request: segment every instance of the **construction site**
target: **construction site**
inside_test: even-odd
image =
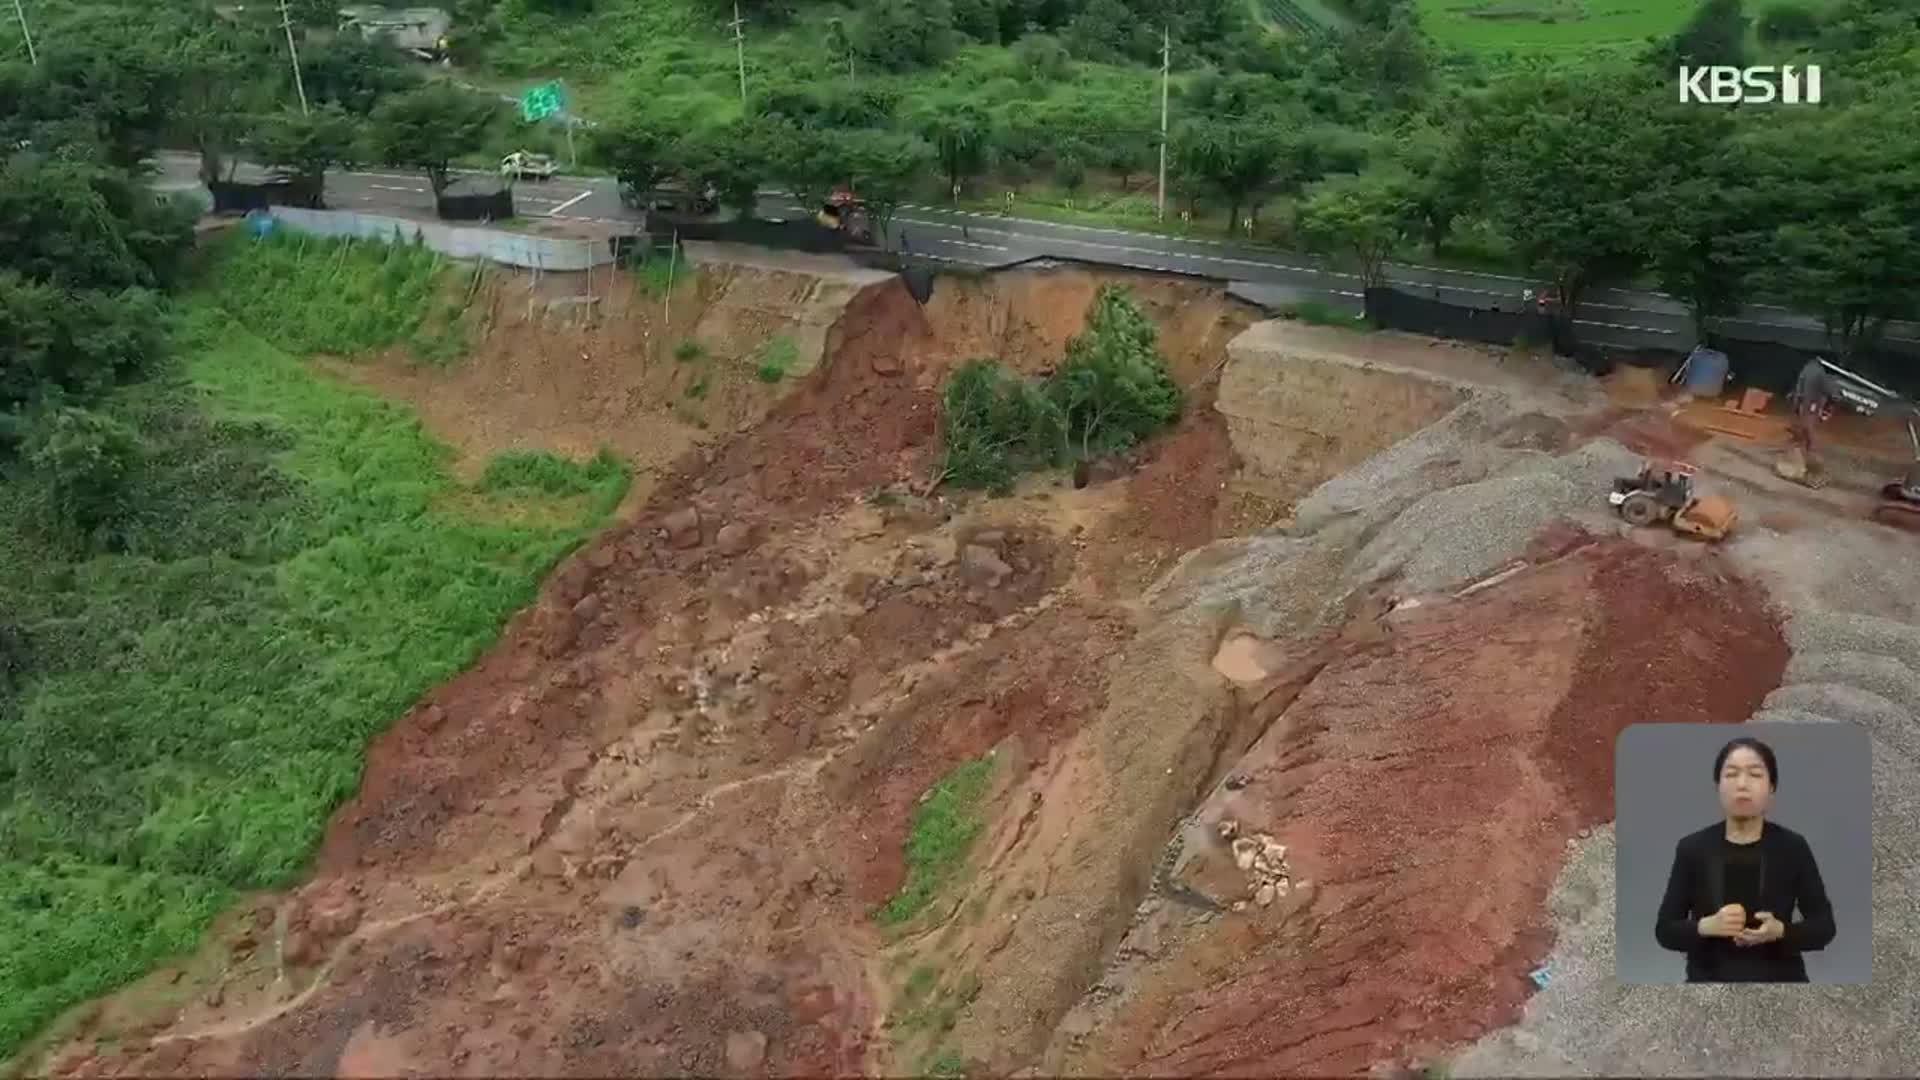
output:
[[[609,446],[636,474],[617,521],[561,564],[476,664],[427,694],[372,743],[358,792],[334,814],[308,880],[229,910],[198,951],[67,1017],[30,1067],[56,1075],[1486,1075],[1911,1075],[1920,972],[1902,914],[1920,909],[1920,727],[1920,536],[1881,511],[1917,456],[1903,418],[1838,413],[1820,425],[1818,485],[1782,474],[1790,424],[1763,401],[1698,396],[1655,369],[1624,367],[1601,379],[1551,354],[1278,319],[1206,281],[1067,266],[936,276],[924,302],[898,276],[829,257],[713,245],[688,245],[698,278],[670,302],[617,286],[582,306],[565,274],[489,280],[470,354],[443,368],[387,357],[315,360],[329,373],[406,405],[465,462],[516,447],[582,457]],[[1856,723],[1873,735],[1873,980],[1869,985],[1721,988],[1621,985],[1614,972],[1614,738],[1631,723]],[[958,365],[985,356],[1028,376],[1053,369],[1102,286],[1123,285],[1148,318],[1186,405],[1171,431],[1079,470],[1029,472],[1004,496],[940,483],[940,386]],[[978,831],[910,918],[878,917],[908,884],[914,821],[956,769],[977,786]],[[1647,464],[1684,474],[1688,494],[1665,509],[1625,509]],[[1704,538],[1681,530],[1694,495],[1735,511]],[[789,355],[777,384],[753,378],[772,341]]]

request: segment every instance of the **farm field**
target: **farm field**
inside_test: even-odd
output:
[[[1551,50],[1634,44],[1647,38],[1674,33],[1684,24],[1696,5],[1690,0],[1416,0],[1424,29],[1441,45],[1485,51],[1510,49]]]

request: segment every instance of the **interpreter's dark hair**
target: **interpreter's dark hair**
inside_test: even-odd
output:
[[[1771,789],[1777,791],[1779,783],[1779,775],[1775,753],[1769,745],[1759,739],[1751,737],[1738,737],[1727,742],[1719,751],[1714,762],[1713,777],[1717,785],[1726,761],[1734,750],[1742,748],[1750,749],[1760,757],[1767,770]]]

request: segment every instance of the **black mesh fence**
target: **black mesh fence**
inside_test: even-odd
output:
[[[1365,300],[1368,317],[1376,326],[1444,338],[1507,345],[1524,343],[1549,344],[1561,355],[1570,355],[1591,372],[1604,373],[1620,363],[1641,366],[1677,365],[1684,357],[1684,351],[1646,347],[1609,346],[1571,340],[1563,323],[1544,312],[1470,307],[1419,296],[1388,287],[1367,289]],[[1837,352],[1823,352],[1783,343],[1712,335],[1710,344],[1730,356],[1729,378],[1740,385],[1784,393],[1791,389],[1802,366],[1818,355],[1841,362]],[[1911,398],[1920,391],[1920,356],[1878,347],[1856,352],[1846,366]]]
[[[1557,344],[1554,320],[1545,313],[1469,307],[1418,296],[1388,287],[1376,287],[1365,290],[1365,306],[1368,319],[1379,327],[1453,339],[1505,345],[1520,343]]]
[[[249,184],[226,181],[214,181],[208,185],[214,206],[216,214],[243,214],[277,205],[316,209],[325,209],[321,184],[297,179],[288,179]]]
[[[499,221],[511,218],[515,212],[511,190],[506,189],[489,192],[442,194],[436,200],[436,212],[441,219],[455,221]]]
[[[842,232],[811,221],[766,221],[749,219],[726,221],[689,220],[651,212],[646,215],[646,230],[656,236],[677,236],[681,240],[733,243],[815,253],[839,253],[859,246],[850,244]]]
[[[1730,356],[1730,378],[1738,384],[1784,394],[1791,390],[1801,369],[1813,357],[1822,356],[1912,399],[1920,392],[1920,357],[1879,348],[1858,351],[1844,360],[1837,351],[1822,353],[1776,342],[1735,339],[1715,336],[1712,344]]]

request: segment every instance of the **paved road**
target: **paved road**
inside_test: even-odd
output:
[[[1362,289],[1358,276],[1331,268],[1314,256],[1206,238],[1182,238],[1110,228],[1052,223],[996,214],[908,204],[898,211],[892,224],[893,243],[914,257],[985,267],[1046,258],[1091,260],[1145,270],[1201,275],[1236,283],[1236,291],[1259,301],[1317,299],[1357,311]],[[1600,288],[1584,299],[1579,329],[1583,340],[1612,345],[1685,350],[1694,338],[1685,306],[1660,293]],[[623,229],[637,224],[641,215],[622,206],[613,179],[562,175],[549,181],[519,183],[515,201],[525,215]],[[1397,286],[1449,302],[1514,310],[1524,309],[1530,280],[1490,273],[1396,263],[1386,273]],[[428,184],[421,174],[385,170],[329,173],[327,183],[328,204],[341,210],[432,212],[433,202]],[[1779,341],[1810,349],[1824,348],[1825,336],[1819,321],[1781,308],[1760,305],[1720,324],[1731,337]],[[165,153],[157,161],[163,181],[173,185],[194,183],[198,157]],[[772,218],[807,218],[812,212],[779,193],[765,193],[759,211]],[[1920,354],[1920,326],[1904,322],[1889,327],[1888,344]],[[258,179],[260,170],[242,165],[236,179]]]

